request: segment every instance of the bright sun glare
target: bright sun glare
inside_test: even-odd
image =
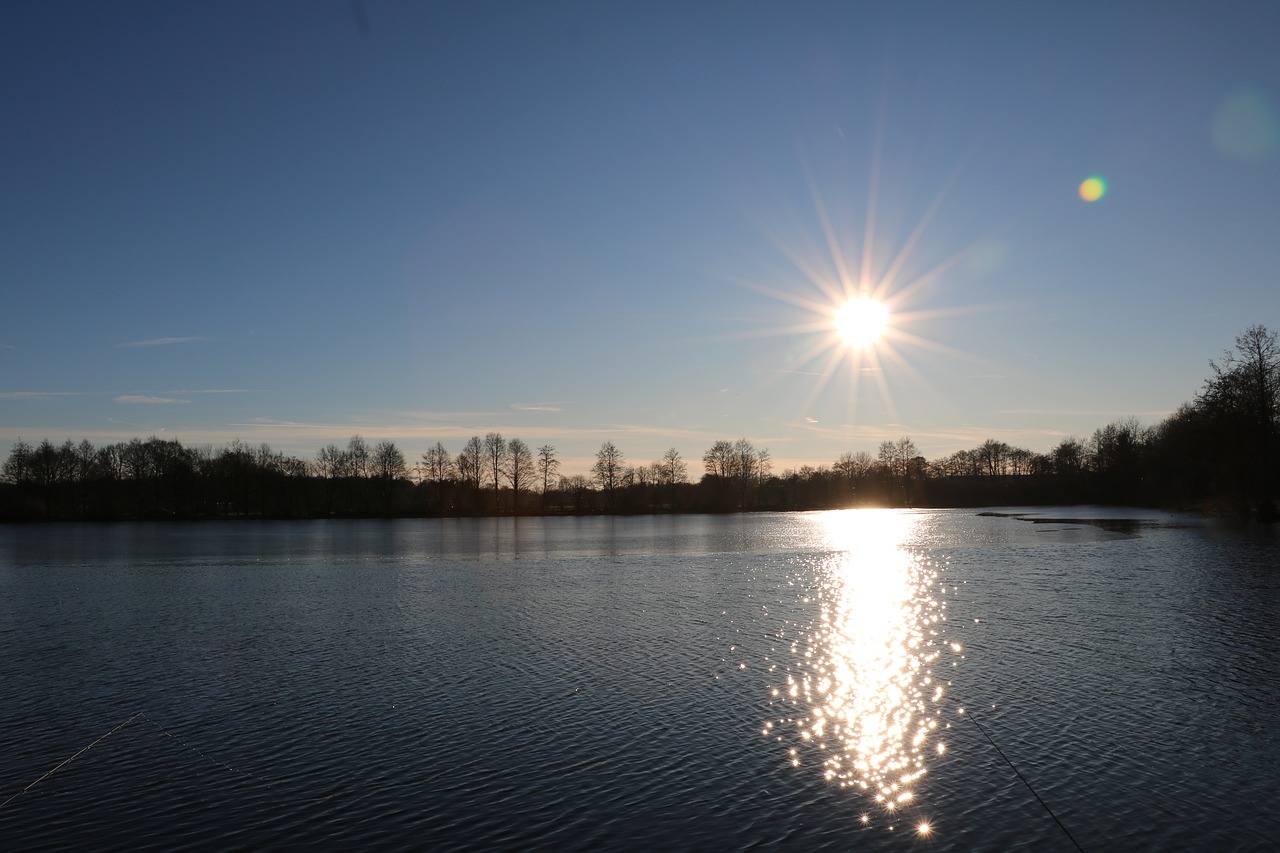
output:
[[[836,329],[842,341],[848,346],[858,348],[865,348],[875,343],[883,333],[889,323],[889,309],[883,302],[866,296],[859,296],[848,301],[835,312],[834,321]]]
[[[986,362],[924,334],[942,318],[972,310],[967,306],[928,304],[951,285],[951,274],[960,268],[960,278],[974,273],[960,265],[986,244],[981,242],[946,255],[926,244],[925,231],[941,207],[952,183],[948,181],[919,215],[918,221],[905,236],[887,236],[879,219],[880,154],[876,150],[867,189],[867,207],[861,223],[861,246],[857,246],[858,214],[829,206],[817,179],[806,166],[820,240],[802,232],[790,238],[774,235],[772,242],[794,267],[794,273],[783,273],[774,284],[742,279],[741,285],[798,309],[783,316],[771,309],[760,328],[747,336],[790,336],[793,344],[783,352],[777,380],[806,391],[799,406],[807,424],[819,423],[808,414],[838,376],[847,382],[845,423],[858,424],[858,398],[866,387],[877,389],[887,420],[900,422],[890,385],[906,380],[928,384],[913,362],[925,349],[946,358]],[[897,201],[891,221],[914,214],[915,200]]]

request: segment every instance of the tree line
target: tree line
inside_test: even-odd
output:
[[[0,520],[187,518],[281,518],[805,510],[857,506],[957,506],[1104,503],[1229,510],[1273,521],[1278,460],[1274,441],[1280,421],[1280,346],[1276,333],[1256,324],[1237,337],[1234,348],[1210,363],[1211,373],[1193,399],[1160,423],[1146,427],[1135,418],[1120,419],[1095,430],[1091,437],[1067,437],[1043,454],[993,439],[935,460],[925,460],[909,436],[881,443],[875,453],[846,451],[830,465],[774,471],[769,452],[745,438],[715,441],[701,456],[702,476],[691,482],[688,463],[674,446],[653,462],[632,464],[612,441],[603,441],[588,474],[562,475],[557,449],[548,443],[536,448],[496,432],[470,437],[456,455],[439,441],[411,463],[392,441],[370,444],[357,434],[343,446],[328,444],[309,461],[236,440],[220,448],[183,446],[178,440],[153,437],[95,447],[91,442],[15,442],[0,471]]]

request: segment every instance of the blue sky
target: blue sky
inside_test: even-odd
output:
[[[0,277],[0,439],[112,441],[155,434],[215,446],[236,438],[304,456],[353,434],[396,441],[412,459],[438,440],[455,453],[467,436],[493,431],[558,448],[572,474],[608,439],[634,464],[655,460],[671,445],[694,461],[716,440],[744,436],[772,452],[776,468],[823,462],[908,434],[931,459],[993,437],[1038,451],[1129,414],[1151,424],[1194,395],[1214,358],[1250,323],[1280,326],[1280,7],[1268,2],[1111,4],[945,3],[418,3],[318,1],[289,3],[11,3],[0,36]],[[872,352],[843,351],[828,326],[833,294],[867,287],[891,305],[890,329]],[[1104,177],[1108,194],[1089,204],[1076,193],[1081,180]]]

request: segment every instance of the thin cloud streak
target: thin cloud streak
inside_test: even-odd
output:
[[[165,337],[122,343],[115,345],[119,348],[143,348],[174,345],[208,340],[208,338],[200,336],[192,337]]]
[[[175,398],[144,395],[123,395],[115,398],[114,402],[121,404],[167,405],[170,404],[190,404],[190,400]]]
[[[255,418],[243,423],[230,423],[226,426],[233,427],[260,428],[295,428],[309,430],[324,429],[339,430],[344,427],[332,424],[311,424],[300,422],[261,418]],[[352,427],[356,432],[360,432],[359,427]]]
[[[88,392],[21,391],[20,391],[12,392],[0,392],[0,399],[38,399],[62,397],[85,396]]]
[[[1156,417],[1162,419],[1169,416],[1171,410],[1163,410],[1136,412],[1129,410],[1106,410],[1064,409],[1060,410],[1052,409],[1003,409],[995,411],[998,415],[1040,415],[1063,416],[1117,417],[1140,416]]]

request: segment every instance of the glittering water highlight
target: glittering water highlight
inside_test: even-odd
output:
[[[817,763],[828,781],[865,792],[880,807],[892,811],[915,801],[917,783],[926,774],[928,758],[945,752],[938,711],[949,683],[934,674],[944,649],[960,652],[961,645],[945,646],[942,636],[946,605],[935,564],[904,546],[916,521],[912,515],[891,512],[860,511],[828,514],[823,519],[830,552],[818,568],[813,597],[818,613],[812,627],[788,639],[795,664],[784,672],[785,681],[771,689],[782,715],[766,723],[763,733],[789,745],[792,765]]]

